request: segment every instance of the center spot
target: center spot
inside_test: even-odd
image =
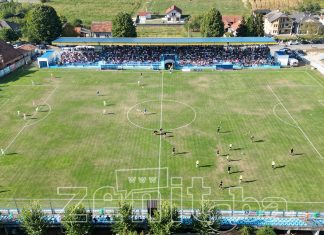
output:
[[[133,125],[139,128],[150,130],[158,130],[162,121],[162,128],[166,130],[173,130],[182,128],[186,127],[195,121],[196,117],[196,111],[189,105],[185,103],[179,101],[173,100],[163,100],[161,105],[161,100],[149,100],[137,104],[133,106],[128,110],[127,115],[128,121]],[[160,118],[162,113],[162,119]],[[144,114],[145,109],[146,113]]]

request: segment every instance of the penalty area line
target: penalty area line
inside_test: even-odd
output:
[[[30,120],[28,120],[16,135],[9,144],[8,144],[4,150],[5,151],[7,151],[20,135],[26,127],[32,126],[33,125],[29,124]],[[52,96],[58,87],[54,87],[56,88],[54,89],[53,90],[46,98],[43,102],[43,103],[47,103],[48,99]],[[31,117],[33,117],[34,116],[36,112],[33,112]],[[50,107],[49,104],[48,106]],[[51,111],[51,108],[50,109]]]
[[[318,155],[322,161],[324,158],[320,152],[319,152],[310,139],[304,131],[300,126],[298,123],[293,117],[284,105],[278,96],[273,90],[270,85],[267,85],[269,90],[272,92],[273,96],[277,99],[279,103],[284,109],[296,126],[297,130],[298,128],[304,136],[305,138],[309,143]]]

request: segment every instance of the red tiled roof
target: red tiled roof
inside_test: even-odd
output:
[[[3,61],[3,65],[1,62],[0,65],[0,69],[1,69],[14,62],[17,61],[23,57],[22,53],[19,50],[15,49],[9,44],[2,40],[0,40],[0,56],[1,54]]]
[[[112,22],[110,21],[106,21],[102,22],[92,22],[91,27],[91,32],[100,33],[112,32]]]
[[[36,46],[35,46],[31,44],[25,44],[23,45],[18,47],[18,49],[21,49],[27,51],[32,51],[36,49]]]
[[[152,13],[148,12],[139,12],[138,15],[141,16],[145,16]]]
[[[171,11],[175,10],[182,14],[182,10],[175,5],[173,5],[166,10],[166,14],[170,13]]]
[[[222,15],[222,20],[224,24],[225,29],[229,28],[233,28],[231,29],[236,30],[240,24],[242,20],[242,16],[236,15],[224,15],[223,17]]]

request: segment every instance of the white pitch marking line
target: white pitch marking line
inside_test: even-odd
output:
[[[163,84],[164,76],[164,72],[162,72],[161,83],[161,90],[160,107],[160,128],[164,128],[162,127],[163,123],[163,104],[164,82]],[[162,143],[162,135],[160,135],[159,151],[158,158],[158,195],[160,192],[160,177],[161,161]]]
[[[324,106],[324,100],[318,100],[319,103],[323,106]]]
[[[324,89],[324,86],[315,78],[310,74],[309,75],[308,71],[305,71],[305,73],[315,81],[316,81],[316,83]]]
[[[23,127],[21,129],[12,140],[7,146],[4,150],[7,151],[7,150],[15,141],[25,128],[29,126],[32,126],[32,124],[28,124],[30,121],[31,120],[27,121]],[[57,87],[55,87],[55,88],[43,102],[44,103],[46,103],[48,99],[52,96],[55,91],[56,91]],[[34,116],[35,112],[33,112],[32,117]]]
[[[321,154],[316,148],[305,132],[303,130],[298,123],[292,116],[288,110],[286,108],[280,99],[272,89],[269,84],[268,87],[269,89],[278,101],[279,103],[285,110],[295,124],[297,128],[301,131],[305,138],[310,144],[322,160],[323,158],[324,160],[324,158]]]
[[[287,125],[291,126],[295,128],[299,128],[297,126],[287,122],[281,118],[279,116],[276,111],[276,109],[280,103],[277,103],[273,108],[273,114],[281,121]]]

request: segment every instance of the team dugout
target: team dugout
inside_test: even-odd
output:
[[[273,57],[271,56],[269,46],[277,43],[272,38],[264,37],[246,37],[224,38],[90,38],[62,37],[52,43],[62,49],[57,54],[56,59],[51,62],[49,66],[62,67],[93,67],[103,69],[167,69],[171,68],[176,69],[233,69],[252,68],[277,67]]]

